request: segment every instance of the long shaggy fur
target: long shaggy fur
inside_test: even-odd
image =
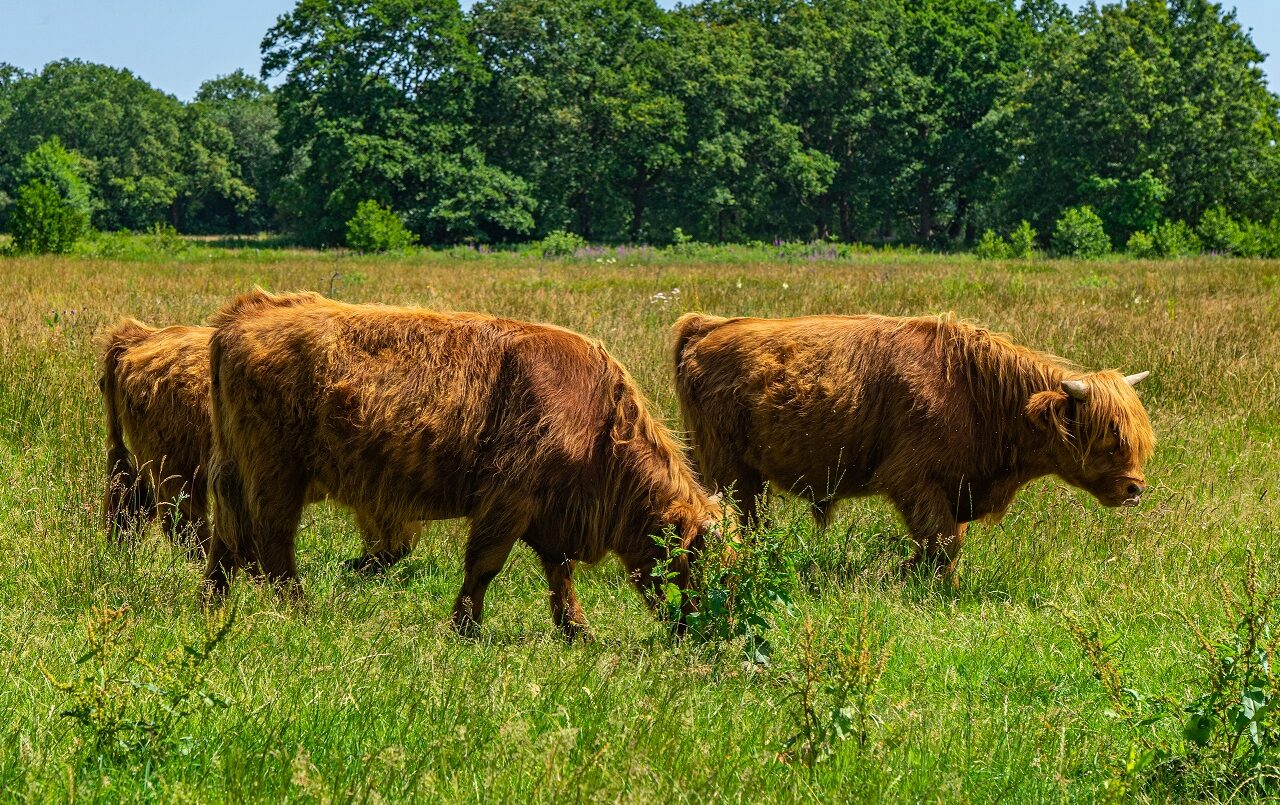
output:
[[[166,534],[202,554],[208,540],[206,475],[203,467],[212,442],[207,411],[208,383],[207,354],[212,329],[200,327],[152,328],[134,319],[125,318],[101,336],[101,385],[107,422],[107,487],[104,502],[104,517],[107,528],[121,535],[159,515]]]
[[[213,327],[179,326],[156,329],[127,317],[100,336],[101,364],[100,384],[107,418],[107,486],[103,513],[107,528],[120,536],[158,516],[167,535],[203,557],[209,541],[207,466],[212,447],[212,426],[209,409],[209,350]],[[385,567],[408,553],[419,528],[411,523],[391,533],[391,543],[385,544],[364,526],[366,553],[349,564],[359,570]],[[311,489],[307,499],[322,499],[323,491]]]
[[[480,623],[485,589],[519,539],[541,557],[551,590],[553,619],[571,634],[581,627],[582,615],[573,594],[571,573],[575,562],[595,563],[611,550],[619,555],[643,591],[653,584],[649,570],[668,553],[651,538],[670,527],[684,547],[695,547],[720,512],[695,480],[673,438],[655,418],[624,368],[598,343],[558,327],[513,321],[480,314],[338,303],[310,293],[274,295],[257,290],[234,301],[216,315],[212,351],[216,526],[207,576],[215,592],[224,589],[235,566],[256,565],[271,579],[294,580],[294,536],[306,485],[317,482],[339,501],[367,511],[373,523],[464,517],[471,519],[464,584],[454,607],[454,625],[466,630]],[[687,555],[673,556],[671,569],[687,580]]]
[[[727,319],[693,313],[683,316],[674,326],[677,394],[703,480],[713,487],[733,488],[750,520],[766,483],[810,499],[819,523],[826,521],[833,503],[849,496],[885,494],[896,504],[925,557],[949,575],[959,554],[967,521],[1000,519],[1020,487],[1037,477],[1052,473],[1087,490],[1108,506],[1135,502],[1145,485],[1142,466],[1153,452],[1155,438],[1143,406],[1125,378],[1115,371],[1081,373],[1059,358],[1012,343],[1008,338],[949,317],[818,316],[776,320],[744,318]],[[1062,380],[1083,380],[1090,392],[1084,403],[1063,392]]]

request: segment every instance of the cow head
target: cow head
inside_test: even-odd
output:
[[[1125,377],[1111,370],[1063,380],[1059,389],[1039,392],[1031,396],[1026,409],[1028,418],[1048,439],[1047,447],[1055,472],[1066,481],[1088,491],[1106,506],[1137,506],[1146,487],[1143,465],[1153,452],[1155,438],[1145,411],[1133,388],[1150,373],[1145,372]]]

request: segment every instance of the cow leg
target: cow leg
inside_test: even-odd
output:
[[[206,562],[204,581],[206,599],[220,599],[225,595],[237,564],[242,562],[241,553],[252,533],[248,509],[248,501],[238,467],[232,461],[222,461],[212,470],[212,483],[217,505],[215,509],[215,526]]]
[[[191,559],[202,559],[208,547],[209,537],[207,518],[207,492],[205,484],[198,480],[189,487],[180,476],[169,476],[160,481],[157,486],[158,491],[159,515],[165,535],[172,543],[186,548]]]
[[[271,584],[280,586],[292,597],[300,593],[296,562],[296,535],[304,503],[305,483],[291,483],[283,473],[267,475],[273,479],[270,489],[259,488],[254,498],[255,527],[252,541],[261,575]]]
[[[958,522],[948,504],[946,496],[940,492],[930,492],[908,502],[894,499],[917,545],[917,552],[903,567],[904,572],[908,572],[925,562],[933,571],[955,587],[956,581],[955,572],[968,524]]]
[[[741,512],[743,526],[749,530],[762,526],[760,508],[766,504],[766,486],[760,473],[750,468],[740,467],[730,482],[719,488],[733,487],[733,499]]]
[[[509,509],[495,514],[484,514],[473,519],[466,549],[464,579],[462,587],[455,601],[451,618],[454,629],[464,635],[474,635],[482,623],[484,598],[488,585],[502,568],[515,543],[526,531],[529,521],[529,514]]]
[[[356,516],[364,544],[363,554],[344,563],[345,569],[362,574],[375,574],[383,572],[408,555],[416,543],[422,527],[420,522],[387,523],[364,511],[357,511]]]
[[[218,466],[213,481],[217,506],[215,510],[215,545],[206,568],[206,579],[214,593],[225,591],[232,568],[237,565],[255,569],[270,582],[285,585],[295,595],[297,577],[295,551],[296,530],[303,506],[306,484],[295,471],[261,462],[258,468],[259,477],[270,479],[266,485],[252,483],[244,478],[236,461],[225,460]]]
[[[557,561],[542,558],[542,563],[548,582],[550,593],[550,604],[553,621],[562,631],[567,639],[571,641],[578,638],[589,638],[585,616],[577,599],[572,577],[576,562],[568,559]]]
[[[828,528],[834,518],[834,510],[836,505],[836,501],[832,499],[815,501],[812,506],[812,513],[817,527],[821,530]]]

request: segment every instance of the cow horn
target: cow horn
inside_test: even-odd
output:
[[[1136,374],[1125,376],[1125,382],[1131,386],[1135,386],[1149,376],[1150,371],[1144,371]]]
[[[1080,380],[1062,380],[1061,385],[1064,392],[1074,399],[1082,402],[1089,400],[1089,388],[1085,382]]]

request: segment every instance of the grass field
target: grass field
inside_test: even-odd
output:
[[[1280,533],[1280,264],[1248,261],[981,263],[965,257],[866,254],[834,261],[736,259],[710,263],[612,255],[561,262],[503,256],[470,259],[428,254],[375,258],[301,252],[201,248],[169,260],[0,259],[0,796],[15,801],[253,801],[766,800],[1095,801],[1122,772],[1133,737],[1066,626],[1065,611],[1106,640],[1128,687],[1184,701],[1195,696],[1201,652],[1184,616],[1212,635],[1227,626],[1221,586],[1239,587],[1247,549],[1256,549],[1268,579]],[[922,579],[897,580],[891,570],[906,552],[899,519],[883,500],[850,501],[827,532],[815,534],[798,505],[781,502],[795,612],[777,612],[772,663],[754,666],[732,645],[670,640],[610,560],[580,575],[579,592],[597,640],[568,647],[552,631],[540,566],[520,547],[490,590],[482,638],[466,641],[451,634],[446,619],[461,578],[462,523],[436,523],[409,559],[374,581],[352,577],[339,565],[358,551],[358,533],[346,512],[322,504],[308,509],[300,542],[305,601],[292,605],[244,580],[232,586],[237,621],[195,678],[163,657],[200,641],[219,616],[198,607],[199,570],[154,529],[138,546],[109,545],[95,518],[104,480],[104,432],[91,341],[94,331],[126,314],[154,324],[201,322],[227,298],[258,284],[273,290],[314,289],[342,298],[477,310],[561,324],[604,340],[670,422],[675,423],[666,328],[684,311],[783,316],[820,312],[957,313],[1089,367],[1153,372],[1140,390],[1161,443],[1146,473],[1152,485],[1139,510],[1104,510],[1083,492],[1047,478],[1025,489],[1002,524],[970,530],[957,591]],[[50,682],[95,668],[85,630],[96,607],[125,607],[115,663],[79,689],[87,728],[64,714],[76,701]],[[845,740],[831,726],[829,681],[846,681],[866,728]],[[105,724],[139,718],[154,721],[150,744],[137,749],[100,739]],[[1165,799],[1179,790],[1166,778],[1130,789],[1140,799]],[[1175,744],[1182,725],[1176,714],[1143,729]],[[808,723],[813,753],[785,749]],[[210,703],[164,700],[171,690],[208,694]],[[1201,793],[1224,801],[1234,793],[1228,785]]]

